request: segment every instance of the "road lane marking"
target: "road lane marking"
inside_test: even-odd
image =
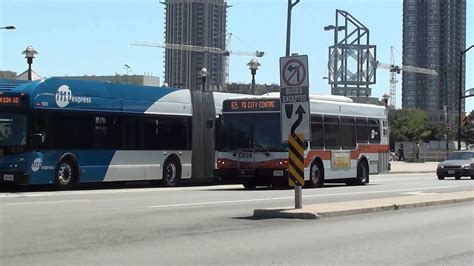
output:
[[[114,194],[123,193],[146,192],[155,192],[174,191],[178,191],[199,190],[212,188],[218,190],[218,189],[233,188],[241,188],[241,185],[219,185],[215,186],[205,186],[183,187],[157,188],[148,188],[144,187],[138,188],[116,189],[105,189],[101,190],[93,189],[95,190],[65,191],[36,192],[13,192],[8,193],[0,194],[0,198],[27,198],[32,197],[55,196],[83,195],[100,194]]]
[[[45,201],[27,202],[7,203],[2,204],[4,205],[9,206],[21,205],[36,204],[46,204],[69,203],[82,202],[86,202],[91,201],[87,199],[83,199],[81,200],[70,200],[52,201]]]
[[[165,205],[159,205],[145,206],[148,208],[158,208],[160,209],[165,208],[188,207],[197,206],[216,205],[236,203],[258,202],[282,200],[294,199],[294,196],[287,197],[278,197],[270,198],[250,199],[240,200],[218,201],[203,202],[193,203],[173,204]],[[356,192],[338,193],[328,194],[308,195],[302,197],[304,198],[326,197],[333,196],[356,195],[361,194],[372,194],[392,192],[404,192],[425,190],[444,189],[457,187],[455,186],[441,186],[439,187],[434,187],[416,188],[410,189],[388,190],[368,191]]]
[[[109,189],[103,189],[83,190],[61,191],[35,192],[14,192],[0,193],[0,198],[23,198],[36,197],[53,196],[76,195],[106,194],[130,193],[139,192],[153,192],[176,191],[187,191],[207,189],[213,189],[217,190],[222,189],[241,188],[241,185],[216,185],[214,186],[204,186],[182,187],[161,188],[151,187],[140,187],[136,188],[116,189],[113,188]],[[376,182],[382,182],[394,180],[395,181],[412,180],[408,178],[404,178],[390,179],[390,175],[404,176],[408,175],[413,176],[426,176],[427,174],[418,173],[414,174],[408,174],[382,174],[371,176],[371,179]],[[379,179],[379,177],[385,178],[387,179]]]
[[[416,195],[418,196],[423,195],[427,195],[440,194],[438,193],[434,193],[419,191],[416,191],[412,192],[405,192],[400,194],[411,195]]]
[[[371,184],[375,182],[383,182],[400,181],[411,181],[415,180],[423,181],[430,180],[434,180],[433,177],[429,177],[421,178],[420,177],[416,178],[399,178],[387,179],[383,179],[373,178],[372,176],[370,184],[371,182]]]

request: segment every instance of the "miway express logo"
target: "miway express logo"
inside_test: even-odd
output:
[[[73,96],[72,93],[71,89],[66,85],[61,85],[58,89],[55,95],[55,99],[58,106],[62,108],[66,107],[71,102],[79,104],[84,103],[89,104],[93,101],[90,97],[78,96]]]

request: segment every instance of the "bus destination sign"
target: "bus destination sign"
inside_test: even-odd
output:
[[[7,107],[5,108],[12,107],[24,107],[28,106],[28,99],[26,95],[11,95],[0,93],[0,107]]]
[[[280,99],[239,99],[237,100],[230,100],[224,101],[223,106],[223,112],[237,112],[260,111],[280,111]]]
[[[18,96],[12,96],[0,95],[0,105],[11,106],[16,106],[21,105],[20,97]]]

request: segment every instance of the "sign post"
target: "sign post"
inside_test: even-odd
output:
[[[280,58],[280,83],[281,89],[280,93],[281,111],[281,130],[282,142],[288,142],[289,146],[289,164],[288,168],[289,180],[289,185],[295,187],[295,209],[302,209],[302,186],[304,186],[304,141],[311,141],[310,120],[309,87],[308,68],[308,55],[294,56]]]

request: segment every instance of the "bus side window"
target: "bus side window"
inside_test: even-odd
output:
[[[339,149],[340,147],[340,132],[339,117],[331,116],[325,116],[324,119],[324,129],[325,145],[326,149]]]
[[[123,128],[123,132],[122,136],[123,142],[123,148],[127,150],[138,150],[139,148],[137,144],[137,133],[140,133],[138,122],[140,120],[135,117],[131,116],[123,116],[122,118]]]
[[[368,120],[369,128],[369,142],[372,143],[380,143],[381,138],[380,133],[380,128],[379,121],[375,119],[370,119]]]
[[[383,135],[384,137],[388,135],[388,124],[387,120],[382,120],[383,124],[382,131],[383,129]]]
[[[356,129],[357,143],[368,143],[369,136],[368,131],[368,123],[366,118],[356,118]]]
[[[313,149],[323,149],[324,147],[323,129],[322,116],[318,115],[312,115],[311,118],[311,134],[312,138],[310,143],[310,147]]]
[[[51,120],[51,113],[50,113],[46,111],[38,111],[34,113],[33,126],[33,134],[42,134],[43,140],[42,138],[42,143],[39,147],[43,149],[48,148],[53,148],[52,145],[53,138],[51,137],[52,135]]]
[[[156,150],[160,149],[159,144],[160,143],[159,136],[159,126],[160,122],[158,118],[158,117],[153,116],[155,117],[145,117],[143,120],[143,126],[144,146],[146,150]]]
[[[354,149],[356,146],[356,137],[355,126],[355,122],[353,117],[342,117],[340,118],[341,124],[341,136],[342,148],[345,149]]]

